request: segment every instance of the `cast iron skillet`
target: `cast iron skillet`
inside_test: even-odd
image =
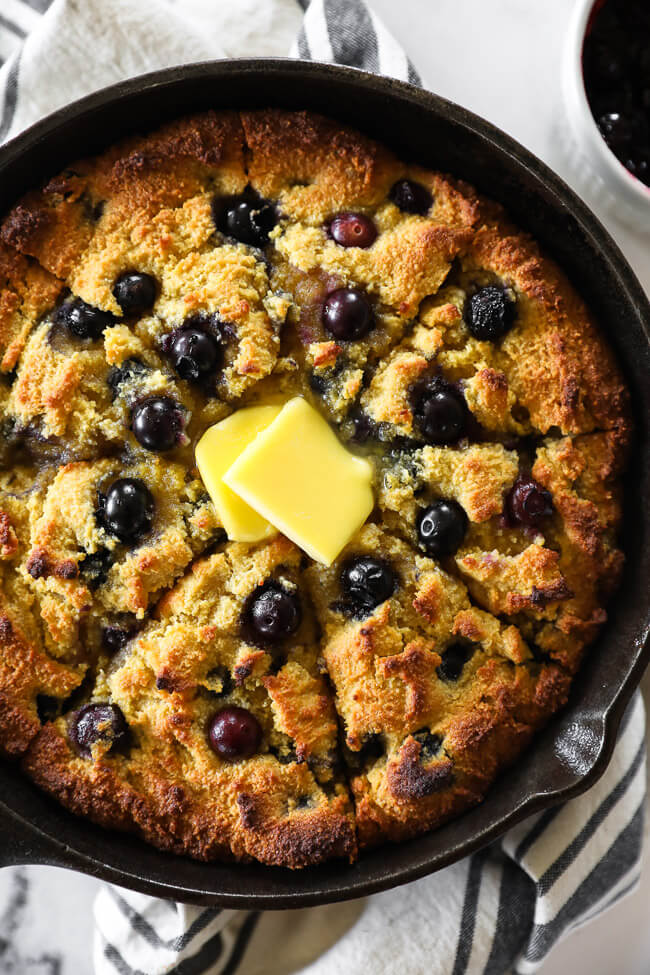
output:
[[[203,864],[157,851],[133,837],[103,830],[75,817],[40,792],[9,763],[0,763],[0,863],[49,863],[75,869],[136,890],[188,902],[250,908],[300,907],[357,897],[413,880],[447,865],[500,836],[509,827],[533,813],[587,789],[606,768],[623,712],[650,656],[647,593],[650,576],[650,554],[642,541],[650,491],[650,471],[645,446],[650,391],[648,385],[650,306],[630,267],[599,222],[557,176],[510,138],[475,115],[439,97],[403,83],[335,66],[279,60],[238,60],[197,64],[149,74],[100,91],[49,116],[0,150],[0,215],[23,192],[76,158],[99,150],[127,132],[148,129],[169,118],[198,109],[278,106],[316,110],[352,124],[389,145],[402,157],[456,174],[506,205],[511,215],[555,257],[594,310],[616,350],[633,393],[638,440],[627,485],[624,545],[628,560],[621,589],[611,608],[610,619],[575,683],[568,706],[536,740],[522,761],[502,776],[481,805],[446,826],[410,842],[364,853],[356,864],[331,863],[297,872],[258,865]]]

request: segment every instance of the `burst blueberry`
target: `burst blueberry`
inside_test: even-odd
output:
[[[553,503],[551,494],[531,476],[523,474],[518,476],[506,499],[506,511],[512,521],[530,528],[538,528],[553,512]]]
[[[100,703],[86,704],[73,715],[69,733],[72,741],[77,750],[83,757],[90,758],[92,754],[92,745],[102,741],[109,744],[109,752],[122,746],[128,741],[129,733],[127,722],[120,708],[116,704]]]
[[[56,321],[62,324],[76,337],[85,339],[96,340],[100,338],[106,328],[111,327],[115,322],[114,316],[109,312],[104,311],[87,303],[80,298],[76,298],[66,302],[60,306],[56,314]]]
[[[216,198],[213,203],[213,218],[217,229],[225,235],[247,245],[262,248],[268,243],[270,234],[277,222],[277,213],[274,206],[250,188],[242,194],[223,198]]]
[[[446,682],[456,682],[460,677],[464,667],[473,654],[474,649],[471,645],[457,644],[453,644],[442,653],[441,662],[437,669],[437,673],[439,678]]]
[[[475,338],[485,341],[494,341],[500,338],[512,328],[516,315],[516,304],[507,294],[504,289],[491,285],[479,289],[471,295],[466,305],[465,314],[465,320],[469,331]]]
[[[344,566],[341,573],[341,585],[343,593],[347,602],[351,603],[355,612],[369,613],[378,605],[384,602],[394,594],[397,583],[396,577],[392,568],[386,560],[370,556],[359,556],[348,561]]]

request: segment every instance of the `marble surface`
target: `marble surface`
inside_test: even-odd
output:
[[[547,0],[542,4],[510,0],[423,0],[374,0],[374,7],[411,56],[429,88],[478,112],[518,139],[587,196],[580,172],[573,166],[566,133],[560,85],[560,56],[574,0]],[[47,867],[21,867],[0,871],[0,975],[91,975],[92,903],[98,884],[92,879]],[[541,969],[542,975],[565,975],[566,971],[588,972],[592,975],[646,975],[650,969],[650,930],[646,908],[650,900],[650,871],[646,864],[640,887],[601,919],[568,937]],[[280,20],[265,36],[263,47],[256,44],[260,35],[242,28],[239,44],[249,43],[249,53],[282,54],[299,18],[288,0],[277,0]],[[636,235],[601,211],[601,216],[646,287],[650,292],[650,236]],[[231,20],[235,9],[246,14],[241,23],[250,24],[255,0],[241,0],[234,6],[226,0],[209,0],[218,23]],[[185,0],[199,15],[207,8],[206,0]],[[645,680],[646,703],[650,705],[650,679]],[[599,199],[589,198],[590,205],[599,213]]]

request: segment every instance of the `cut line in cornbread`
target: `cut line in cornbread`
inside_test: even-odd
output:
[[[372,467],[368,461],[354,456],[343,446],[324,418],[304,398],[296,397],[285,404],[280,413],[245,449],[223,476],[226,485],[316,561],[329,566],[371,513],[374,504],[372,489]]]
[[[281,405],[269,405],[242,409],[209,428],[203,435],[197,445],[195,454],[197,466],[204,484],[210,496],[230,540],[244,542],[256,542],[275,534],[277,529],[229,488],[222,479],[224,473],[252,440],[272,422],[282,409]]]

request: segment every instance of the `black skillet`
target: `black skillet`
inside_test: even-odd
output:
[[[576,681],[567,708],[555,718],[514,768],[502,775],[481,805],[433,833],[400,845],[387,845],[362,855],[356,864],[332,863],[298,872],[258,865],[205,864],[157,851],[133,837],[104,830],[77,818],[40,792],[10,763],[0,763],[0,864],[45,863],[75,869],[136,890],[183,901],[246,908],[300,907],[358,897],[410,881],[448,865],[500,836],[506,829],[535,812],[587,789],[602,774],[612,752],[620,719],[648,661],[650,554],[643,542],[650,492],[647,440],[650,307],[638,281],[612,239],[585,205],[542,163],[498,129],[457,105],[406,84],[335,66],[280,60],[238,60],[203,63],[152,73],[106,89],[61,109],[0,149],[0,215],[24,192],[78,157],[96,152],[127,133],[146,130],[171,117],[202,109],[279,106],[311,109],[348,122],[392,147],[399,156],[470,180],[484,193],[502,202],[519,225],[531,232],[564,269],[595,312],[621,362],[634,397],[638,438],[626,487],[624,546],[628,558],[622,586],[611,607],[610,619]]]

